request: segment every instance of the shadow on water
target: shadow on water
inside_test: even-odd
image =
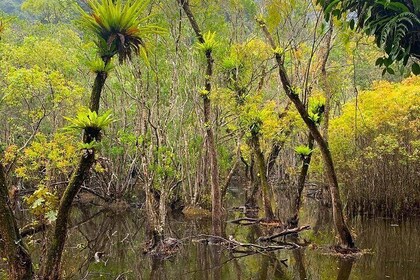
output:
[[[285,279],[296,280],[313,279],[317,280],[330,279],[344,280],[351,279],[396,279],[409,280],[420,279],[420,220],[414,218],[403,221],[393,221],[385,219],[354,219],[351,223],[353,229],[357,234],[357,244],[362,248],[372,251],[356,259],[342,259],[325,253],[327,246],[335,243],[330,224],[330,214],[328,210],[316,211],[310,208],[303,213],[301,224],[309,224],[316,229],[301,234],[301,238],[312,241],[311,245],[293,250],[284,250],[262,254],[256,254],[244,257],[234,255],[218,246],[194,242],[191,237],[211,232],[210,221],[205,219],[189,220],[183,217],[170,218],[166,235],[182,240],[181,249],[177,254],[167,259],[153,258],[142,253],[150,237],[147,233],[143,212],[139,209],[120,212],[105,211],[90,207],[76,208],[64,257],[65,279],[195,279],[199,280],[244,279]],[[256,225],[246,227],[227,223],[225,236],[232,236],[240,242],[255,242],[258,237],[270,233],[267,229]]]

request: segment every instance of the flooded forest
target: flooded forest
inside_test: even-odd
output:
[[[0,1],[0,279],[20,280],[99,279],[175,279],[236,280],[247,279],[328,280],[377,279],[420,280],[420,0],[4,0]]]

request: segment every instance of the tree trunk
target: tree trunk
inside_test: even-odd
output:
[[[329,29],[326,35],[326,46],[324,47],[325,51],[321,66],[321,88],[323,89],[325,100],[325,107],[323,115],[323,120],[321,124],[321,129],[322,135],[328,145],[329,137],[329,124],[330,118],[332,93],[330,84],[329,84],[326,67],[330,53],[332,40],[333,28],[333,21],[330,21],[329,25]],[[326,205],[331,205],[331,198],[328,194],[328,188],[323,186],[322,198],[322,202]],[[328,178],[324,178],[325,181],[328,181]]]
[[[265,216],[266,220],[274,220],[274,214],[272,210],[270,195],[270,190],[266,174],[266,167],[264,157],[261,149],[258,135],[253,134],[250,140],[253,151],[255,156],[259,174],[261,186],[262,197]]]
[[[259,189],[259,185],[256,179],[254,155],[251,152],[251,159],[249,167],[247,165],[247,169],[249,169],[249,182],[247,189],[245,200],[245,206],[248,208],[256,208],[257,206],[257,196]]]
[[[303,159],[303,161],[297,184],[296,192],[292,202],[292,207],[293,215],[289,221],[290,226],[293,228],[298,226],[299,217],[299,213],[301,205],[302,199],[302,193],[305,183],[311,160],[312,153],[311,153]],[[314,144],[314,139],[311,133],[309,133],[308,138],[308,146],[312,151]]]
[[[299,98],[298,94],[294,90],[287,75],[287,72],[284,66],[283,56],[279,53],[275,53],[275,57],[279,70],[279,76],[285,92],[288,97],[294,104],[299,113],[319,147],[323,158],[326,169],[326,173],[329,183],[329,190],[332,198],[333,214],[333,218],[337,232],[340,238],[341,244],[346,247],[353,248],[355,247],[351,233],[346,224],[343,214],[342,203],[340,197],[338,183],[330,150],[327,143],[322,136],[316,124],[310,119],[305,107]],[[276,45],[264,22],[259,20],[258,21],[272,48],[276,50]]]
[[[3,166],[0,162],[0,230],[2,250],[2,255],[7,258],[8,266],[8,279],[15,280],[22,280],[33,279],[33,270],[31,258],[23,241],[18,228],[12,209],[10,209],[7,185]]]
[[[46,261],[41,268],[40,274],[44,280],[54,280],[61,279],[61,260],[64,247],[67,236],[67,227],[73,201],[80,189],[95,160],[95,148],[84,150],[77,167],[73,174],[67,187],[60,201],[57,213],[57,218],[51,242],[48,248]],[[101,93],[107,77],[107,73],[103,72],[98,72],[96,76],[92,90],[90,101],[90,110],[98,113],[100,101]],[[100,141],[100,131],[94,131],[90,130],[85,130],[83,140],[84,143],[89,143],[93,141]],[[107,59],[105,63],[110,62]]]
[[[326,142],[328,143],[328,135],[329,123],[331,107],[331,101],[332,95],[331,88],[329,84],[327,74],[326,67],[328,60],[330,52],[332,39],[333,27],[333,21],[330,21],[329,29],[325,38],[326,42],[324,57],[322,63],[321,67],[322,87],[324,92],[325,102],[325,108],[323,116],[322,130],[322,134]]]
[[[213,65],[214,61],[212,55],[212,51],[210,50],[205,52],[207,64],[205,78],[205,87],[206,93],[203,97],[204,117],[204,123],[206,127],[206,136],[209,159],[208,161],[210,164],[211,186],[212,208],[212,214],[213,234],[219,236],[222,234],[222,227],[221,218],[222,214],[221,199],[221,192],[219,184],[219,174],[217,158],[217,153],[214,134],[211,122],[211,102],[209,98],[209,95],[212,89],[211,80],[213,73]],[[204,43],[205,42],[200,29],[189,6],[189,0],[177,0],[182,7],[187,16],[199,42]]]

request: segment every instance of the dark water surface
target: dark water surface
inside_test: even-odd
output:
[[[75,210],[74,224],[81,223],[73,228],[67,244],[73,246],[67,248],[64,265],[67,279],[215,279],[352,279],[420,279],[420,219],[414,218],[399,221],[387,219],[352,219],[351,225],[356,237],[357,246],[371,251],[356,259],[341,259],[326,253],[327,245],[333,243],[328,212],[321,215],[316,211],[308,211],[303,216],[301,224],[310,224],[314,229],[303,233],[301,237],[311,241],[312,245],[294,250],[286,250],[237,258],[218,246],[192,242],[190,237],[210,232],[210,222],[205,219],[188,220],[184,217],[170,218],[168,222],[169,228],[165,235],[181,239],[184,243],[178,253],[170,259],[164,260],[153,259],[149,256],[143,254],[145,243],[149,238],[145,230],[144,212],[137,210],[122,213],[104,212],[91,208]],[[267,229],[255,226],[239,226],[227,223],[226,236],[232,235],[237,240],[243,242],[254,242],[259,236],[268,234]],[[101,262],[94,262],[95,252],[105,252]]]

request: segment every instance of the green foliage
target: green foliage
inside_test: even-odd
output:
[[[147,23],[151,16],[142,17],[149,4],[150,0],[128,0],[123,2],[122,0],[94,0],[86,2],[91,9],[91,12],[86,12],[79,6],[79,10],[82,16],[80,23],[85,26],[97,36],[97,44],[101,57],[107,60],[117,54],[120,62],[131,58],[133,53],[141,54],[146,58],[145,43],[144,39],[148,36],[154,34],[163,34],[164,30],[160,27]]]
[[[115,66],[112,62],[106,63],[101,59],[102,58],[96,57],[97,58],[88,62],[88,66],[91,71],[95,73],[99,73],[102,72],[109,73],[113,68],[114,70]]]
[[[34,182],[41,182],[47,185],[58,178],[67,178],[70,174],[78,156],[77,149],[76,139],[70,135],[63,133],[56,133],[49,139],[43,134],[39,133],[28,147],[24,149],[22,155],[20,155],[16,164],[15,174],[18,177],[29,183]],[[17,146],[9,146],[6,151],[5,160],[9,162],[16,156]]]
[[[367,2],[362,0],[347,0],[343,1],[339,0],[328,1],[324,0],[317,0],[323,6],[327,21],[331,15],[339,18],[348,12],[357,14],[357,25],[354,18],[350,20],[350,27],[359,29],[370,35],[374,35],[376,44],[386,52],[387,56],[378,59],[376,64],[385,67],[384,71],[393,74],[394,71],[389,67],[394,61],[402,61],[406,66],[410,57],[420,59],[420,43],[418,39],[420,27],[419,9],[418,5],[413,5],[412,1],[408,0],[398,1],[390,1],[376,0]]]
[[[210,52],[220,45],[220,43],[215,39],[216,35],[216,32],[213,32],[209,31],[204,34],[203,33],[203,38],[204,42],[202,43],[198,42],[196,45],[196,48],[200,51],[204,53]]]
[[[56,220],[58,203],[59,201],[57,196],[50,192],[46,186],[40,185],[34,193],[28,196],[24,199],[26,203],[30,206],[31,213],[40,218],[44,218],[51,223]]]
[[[295,150],[296,154],[300,155],[302,157],[307,157],[314,151],[307,146],[305,145],[300,145],[296,147],[295,146],[294,152]]]
[[[107,111],[100,115],[99,116],[97,112],[86,109],[80,111],[75,118],[71,118],[67,117],[65,119],[69,121],[70,125],[65,129],[70,130],[91,129],[102,130],[111,123],[114,122],[111,111]]]
[[[336,165],[340,179],[346,186],[350,198],[356,200],[371,198],[373,203],[375,198],[378,205],[387,201],[394,203],[398,199],[411,198],[406,200],[406,206],[410,207],[408,203],[419,198],[416,195],[418,186],[412,183],[418,181],[418,172],[416,171],[420,161],[420,147],[418,143],[420,136],[420,122],[418,117],[420,113],[420,95],[418,90],[420,86],[420,76],[408,78],[400,83],[379,82],[375,84],[372,90],[361,92],[358,97],[356,114],[355,99],[343,107],[343,115],[330,121],[330,138],[329,143]]]
[[[74,0],[25,0],[21,6],[22,11],[24,11],[36,16],[41,22],[52,23],[56,23],[62,21],[68,20],[71,15],[70,12],[70,7]]]
[[[309,103],[309,107],[308,112],[309,117],[314,123],[318,125],[320,124],[322,119],[322,115],[325,109],[325,100],[320,98],[316,99],[311,99]]]
[[[100,143],[94,140],[88,143],[82,143],[79,145],[79,149],[81,150],[85,150],[98,149],[100,145]]]
[[[150,169],[154,171],[158,179],[161,183],[170,178],[174,178],[178,176],[176,166],[176,156],[173,152],[171,148],[166,146],[162,146],[154,151],[154,155],[155,160],[153,164],[151,164]]]

